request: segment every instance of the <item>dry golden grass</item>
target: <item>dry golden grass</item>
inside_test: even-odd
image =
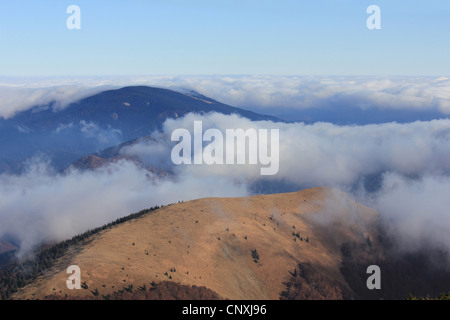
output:
[[[313,188],[293,193],[254,196],[245,198],[207,198],[166,206],[152,213],[105,230],[98,234],[79,252],[74,252],[59,260],[53,269],[14,295],[12,299],[40,299],[48,295],[71,296],[92,295],[91,290],[97,289],[102,296],[133,284],[134,288],[151,282],[172,281],[185,285],[205,286],[226,299],[278,299],[285,288],[284,282],[290,278],[289,271],[293,271],[300,263],[307,263],[319,272],[325,273],[343,287],[347,285],[339,269],[342,261],[340,246],[343,241],[364,242],[374,231],[371,227],[378,216],[373,210],[353,202],[340,192],[325,188]],[[66,286],[66,268],[73,263],[81,268],[81,280],[89,286],[88,290],[69,290]],[[256,248],[260,259],[255,263],[251,253]]]

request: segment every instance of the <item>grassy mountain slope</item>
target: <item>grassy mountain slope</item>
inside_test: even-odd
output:
[[[152,213],[105,230],[94,236],[85,247],[61,258],[53,269],[15,295],[15,299],[42,298],[50,296],[92,296],[92,290],[97,290],[103,296],[132,285],[136,288],[153,282],[172,281],[180,284],[206,287],[226,299],[278,299],[286,287],[285,283],[301,262],[307,264],[319,273],[333,280],[337,289],[351,295],[351,291],[340,271],[342,256],[339,243],[349,241],[364,244],[368,235],[376,231],[369,226],[377,219],[377,214],[372,210],[348,200],[355,213],[369,227],[363,231],[359,225],[320,227],[313,219],[323,210],[324,198],[331,199],[337,195],[330,189],[316,188],[294,193],[257,196],[246,198],[206,198],[164,207]],[[74,263],[81,268],[82,279],[89,289],[69,290],[66,286],[66,268]]]
[[[13,299],[125,299],[180,299],[184,298],[215,299],[404,299],[409,295],[436,297],[450,288],[450,273],[446,267],[445,255],[433,248],[404,253],[396,251],[392,239],[383,232],[383,222],[375,211],[353,201],[340,191],[327,188],[314,188],[292,193],[276,194],[237,198],[207,198],[179,203],[148,211],[89,234],[85,241],[75,242],[52,266],[33,281],[12,295]],[[369,290],[366,285],[368,275],[365,270],[373,263],[381,267],[382,290]],[[81,279],[84,289],[70,290],[66,287],[67,269],[71,264],[81,267]]]

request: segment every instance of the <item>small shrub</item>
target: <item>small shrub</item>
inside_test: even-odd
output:
[[[258,253],[257,250],[258,249],[253,249],[255,250],[251,250],[251,255],[253,259],[254,262],[257,263],[258,263],[260,258]]]

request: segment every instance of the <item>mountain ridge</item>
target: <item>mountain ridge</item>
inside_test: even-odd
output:
[[[406,299],[410,293],[417,296],[438,296],[450,288],[450,275],[445,254],[426,245],[414,252],[397,251],[394,239],[385,232],[386,228],[378,212],[354,201],[338,189],[316,187],[295,192],[234,198],[203,198],[150,209],[122,218],[103,227],[97,228],[62,245],[68,251],[57,259],[50,269],[43,270],[35,280],[26,283],[10,299],[182,299],[237,299],[241,300],[290,299]],[[67,274],[66,270],[69,265],[78,265],[81,269],[81,279],[84,289],[68,290],[66,286]],[[381,290],[368,290],[366,283],[368,278],[367,269],[369,265],[378,265],[382,271]],[[61,249],[48,248],[51,253]],[[15,274],[17,279],[22,279],[20,274]]]
[[[70,295],[92,296],[91,290],[98,290],[100,295],[107,295],[132,285],[136,288],[153,282],[172,281],[180,284],[207,288],[227,299],[278,299],[287,286],[283,283],[289,281],[290,275],[300,263],[307,263],[320,273],[333,280],[333,288],[348,295],[352,293],[339,269],[341,259],[339,249],[323,230],[315,230],[306,217],[320,210],[324,197],[329,196],[332,190],[328,188],[314,188],[292,193],[234,198],[206,198],[179,203],[161,208],[150,214],[103,231],[97,235],[77,254],[61,259],[57,267],[15,295],[14,299],[45,298]],[[91,289],[71,292],[65,288],[66,269],[69,264],[78,264],[82,271],[82,280]],[[376,219],[377,214],[371,209],[355,204],[365,219]],[[365,243],[365,235],[341,230],[349,240]],[[325,293],[324,297],[332,297]]]

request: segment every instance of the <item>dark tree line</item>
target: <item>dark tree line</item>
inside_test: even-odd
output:
[[[91,236],[111,227],[142,216],[160,208],[159,205],[151,208],[142,210],[121,218],[97,228],[91,229],[70,239],[61,242],[46,248],[41,248],[25,259],[16,260],[2,267],[0,271],[0,298],[3,300],[9,299],[13,293],[17,292],[18,289],[32,282],[34,279],[53,266],[57,259],[61,257],[67,252],[70,247],[81,245]]]

